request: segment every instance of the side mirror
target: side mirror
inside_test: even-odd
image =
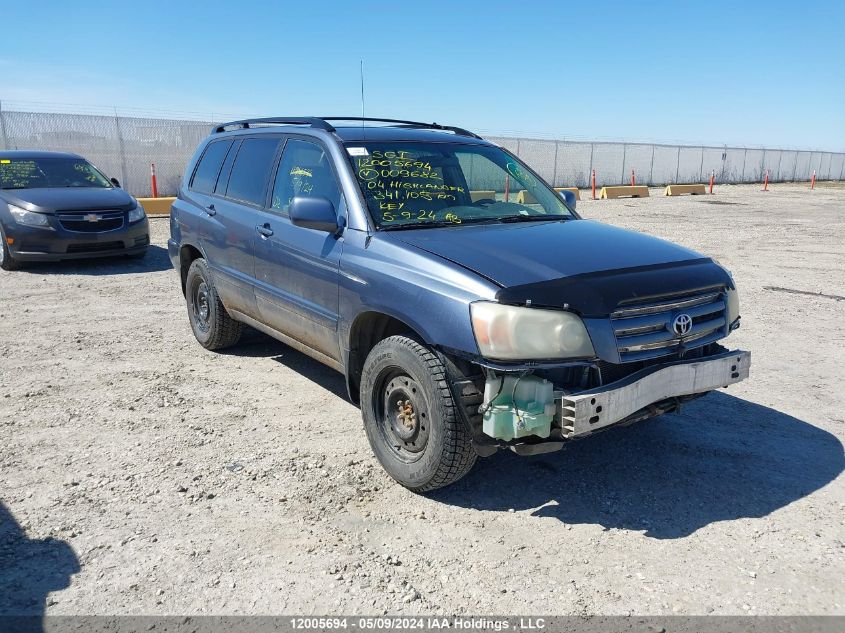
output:
[[[120,183],[117,178],[112,177],[110,180],[111,184],[118,188],[120,188],[121,187]]]
[[[574,193],[570,191],[562,190],[564,191],[559,191],[560,196],[561,196],[570,208],[574,210],[576,207],[576,203],[577,201]]]
[[[336,211],[332,202],[324,197],[294,197],[289,208],[289,216],[294,225],[334,234],[338,232],[339,225]]]

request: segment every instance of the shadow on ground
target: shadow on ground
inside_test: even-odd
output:
[[[270,358],[307,378],[316,385],[331,392],[338,397],[349,400],[344,376],[338,372],[281,342],[250,327],[245,327],[241,338],[238,344],[232,347],[221,351],[220,353],[247,358]]]
[[[569,524],[597,524],[609,529],[643,530],[646,536],[661,539],[682,538],[713,522],[764,516],[814,492],[835,479],[845,467],[842,445],[835,436],[795,417],[717,391],[686,406],[681,414],[669,415],[626,428],[612,429],[569,445],[561,452],[526,458],[502,451],[487,460],[480,460],[470,474],[454,486],[433,493],[432,497],[446,504],[495,511],[534,509],[531,516],[552,517]]]
[[[53,262],[26,262],[23,269],[17,274],[83,275],[96,276],[145,273],[172,270],[172,266],[166,249],[156,245],[150,245],[145,257],[140,259],[121,256]]]
[[[71,548],[66,542],[50,538],[36,540],[28,539],[23,530],[5,504],[0,501],[0,616],[28,616],[15,623],[14,631],[41,631],[41,619],[46,609],[46,600],[48,593],[69,587],[71,576],[80,570],[79,561]],[[1,630],[5,625],[0,623]]]
[[[613,429],[567,445],[563,451],[534,457],[520,457],[504,450],[487,459],[479,459],[471,473],[453,486],[431,493],[432,498],[446,504],[492,511],[533,510],[532,516],[556,518],[565,523],[599,524],[608,529],[640,530],[652,538],[682,538],[709,524],[726,520],[762,517],[808,495],[834,480],[845,467],[844,447],[835,436],[795,417],[717,391],[686,405],[682,413],[669,415],[625,428]],[[347,398],[344,376],[301,353],[251,328],[239,344],[225,353],[247,357],[270,357],[341,398]]]

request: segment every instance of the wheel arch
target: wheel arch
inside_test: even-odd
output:
[[[355,318],[350,328],[347,348],[348,352],[346,362],[345,373],[348,393],[350,398],[355,404],[359,404],[359,392],[361,375],[366,358],[375,345],[388,337],[401,334],[409,336],[421,342],[429,343],[423,331],[419,326],[413,325],[406,320],[383,311],[372,309],[360,312]]]
[[[191,243],[186,243],[181,245],[179,250],[180,278],[183,295],[185,294],[187,274],[193,261],[197,259],[206,259],[204,254],[198,247]]]

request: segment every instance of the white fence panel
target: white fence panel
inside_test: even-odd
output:
[[[554,186],[565,187],[569,186],[584,187],[590,187],[590,176],[592,149],[592,143],[558,142],[558,151],[557,168],[555,177]]]

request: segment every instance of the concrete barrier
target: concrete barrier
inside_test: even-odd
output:
[[[474,191],[470,191],[471,199],[472,202],[476,202],[485,199],[489,199],[496,200],[496,192],[493,190],[478,190]]]
[[[175,197],[160,197],[158,198],[136,198],[138,203],[142,205],[149,216],[169,216],[171,206],[176,199]]]
[[[575,199],[580,201],[580,190],[576,187],[557,187],[553,189],[557,192],[564,191],[569,191],[575,194]]]
[[[600,199],[613,199],[621,197],[649,197],[649,191],[647,186],[612,186],[601,188],[599,196]]]
[[[697,195],[706,194],[706,188],[705,184],[676,184],[672,185],[668,185],[665,189],[665,196],[676,196],[686,194]]]
[[[516,202],[520,204],[536,204],[537,202],[536,198],[526,190],[520,190],[517,195]]]

